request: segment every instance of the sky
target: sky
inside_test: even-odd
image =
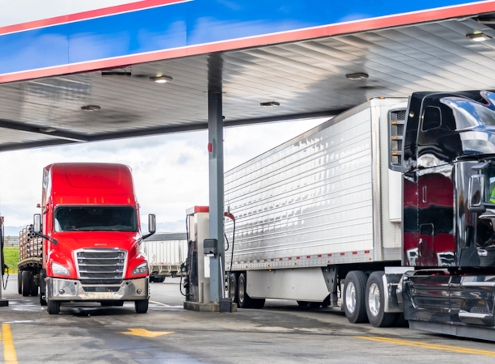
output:
[[[5,217],[5,235],[17,236],[20,229],[32,223],[33,214],[40,212],[35,206],[41,202],[41,184],[43,167],[49,164],[59,162],[89,162],[122,163],[131,166],[136,194],[140,205],[141,221],[146,224],[148,213],[155,213],[157,221],[157,231],[162,232],[185,232],[185,211],[192,206],[208,205],[208,133],[203,131],[168,134],[145,137],[123,139],[110,141],[68,145],[56,147],[39,148],[0,153],[0,215]],[[224,170],[227,171],[322,123],[326,119],[315,119],[261,124],[224,129]]]

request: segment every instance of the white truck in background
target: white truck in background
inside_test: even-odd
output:
[[[401,196],[400,143],[408,99],[391,98],[387,99],[374,99],[348,111],[269,151],[225,173],[225,204],[236,220],[234,252],[226,251],[226,270],[228,274],[230,295],[241,308],[262,308],[266,298],[296,300],[299,305],[343,307],[350,322],[364,322],[367,315],[364,294],[370,272],[375,275],[373,287],[381,284],[385,267],[399,267],[401,263]],[[389,302],[388,292],[379,304],[383,288],[375,291],[368,289],[366,297],[374,294],[378,304],[368,309],[377,311],[371,315],[377,326],[387,326],[402,322],[397,302]],[[226,236],[232,236],[233,223],[226,219]]]
[[[146,239],[143,245],[144,252],[148,258],[150,269],[150,281],[152,282],[159,283],[164,282],[166,277],[174,277],[182,275],[180,267],[187,257],[187,233],[157,233]]]

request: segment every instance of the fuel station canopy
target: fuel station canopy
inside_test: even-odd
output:
[[[208,127],[208,91],[222,92],[224,126],[283,120],[331,116],[373,97],[405,97],[416,91],[446,91],[493,88],[495,84],[495,1],[446,0],[403,2],[387,0],[376,3],[357,0],[348,2],[252,0],[229,1],[219,0],[109,0],[84,2],[55,0],[48,4],[32,0],[17,2],[0,0],[3,9],[0,21],[0,151],[203,129]]]

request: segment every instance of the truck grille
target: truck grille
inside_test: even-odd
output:
[[[90,250],[81,250],[76,253],[79,276],[80,279],[83,284],[117,284],[122,282],[125,267],[126,257],[126,251],[121,250],[99,249],[92,249]]]

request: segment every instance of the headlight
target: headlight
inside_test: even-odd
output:
[[[147,274],[148,272],[148,266],[147,262],[146,262],[139,265],[135,268],[134,269],[132,273],[134,275]]]
[[[52,271],[54,275],[63,275],[67,276],[70,275],[69,271],[67,268],[60,264],[53,262],[52,263]]]

